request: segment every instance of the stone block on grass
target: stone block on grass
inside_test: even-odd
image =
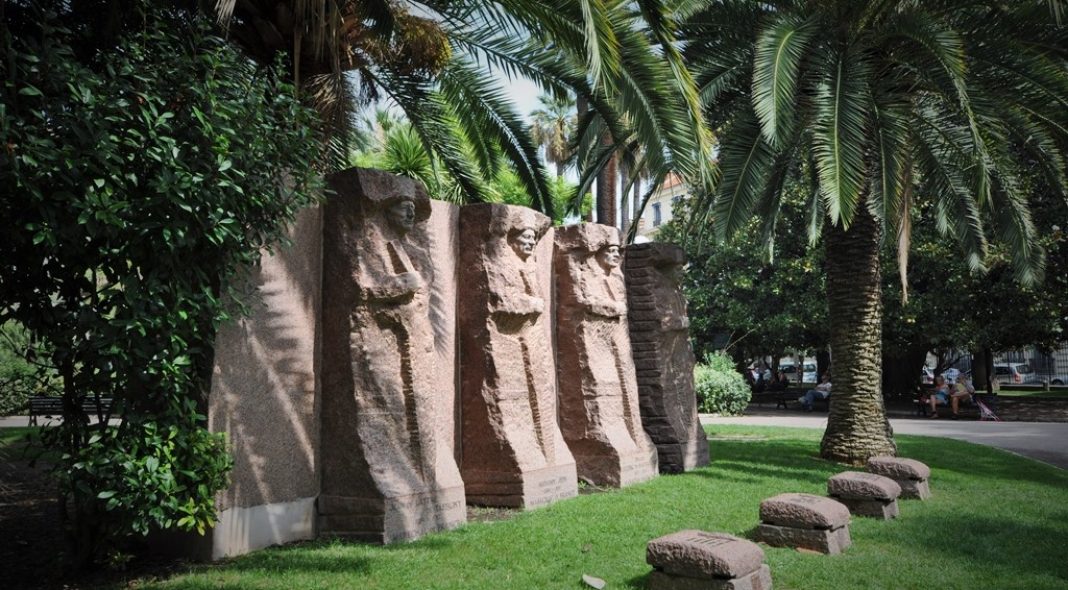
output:
[[[722,533],[712,533],[694,530],[684,530],[652,540],[647,546],[647,562],[655,568],[649,579],[649,589],[654,590],[726,589],[737,590],[767,590],[771,588],[770,570],[764,563],[764,552],[758,545],[745,539]]]
[[[887,477],[871,473],[849,471],[832,476],[828,481],[828,492],[831,497],[845,505],[853,515],[870,517],[888,520],[896,517],[899,513],[897,499],[901,493],[901,487],[893,480]]]
[[[901,488],[901,497],[925,500],[931,496],[929,486],[930,468],[924,463],[911,459],[887,456],[871,457],[866,465],[869,472],[887,477],[894,480]]]
[[[845,505],[833,499],[808,494],[788,493],[770,498],[762,502],[760,507],[761,523],[754,534],[755,540],[773,546],[799,548],[829,554],[840,554],[852,544],[848,529],[850,512]]]

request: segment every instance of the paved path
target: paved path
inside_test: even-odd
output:
[[[902,434],[945,437],[999,448],[1048,463],[1068,470],[1068,423],[955,421],[944,419],[935,420],[923,418],[910,419],[892,418],[891,423],[895,433]],[[764,426],[799,427],[825,429],[827,421],[826,414],[805,414],[787,411],[759,411],[755,414],[738,417],[715,417],[701,415],[702,424],[738,424]]]

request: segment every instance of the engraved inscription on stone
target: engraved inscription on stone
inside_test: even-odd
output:
[[[421,187],[409,179],[377,171],[350,169],[331,176],[329,182],[336,194],[328,200],[324,210],[323,269],[323,317],[322,494],[320,498],[320,531],[326,535],[350,536],[380,542],[411,538],[464,521],[463,488],[453,450],[455,387],[453,378],[455,299],[454,249],[457,228],[455,208],[444,204],[432,205]]]
[[[462,468],[469,503],[521,507],[530,507],[577,495],[576,463],[565,443],[558,424],[551,333],[551,264],[553,235],[549,218],[525,207],[479,203],[461,208],[460,280],[465,290],[459,302],[461,344]],[[544,486],[556,487],[547,494]]]
[[[627,323],[626,291],[620,265],[619,230],[604,225],[580,224],[557,230],[554,255],[557,299],[557,365],[562,423],[564,437],[578,464],[579,477],[597,485],[621,486],[655,477],[657,469],[656,449],[641,424],[637,386]]]
[[[694,357],[689,338],[689,322],[681,286],[681,281],[686,260],[682,248],[663,243],[632,244],[626,248],[624,267],[627,289],[628,321],[640,399],[640,410],[643,427],[658,448],[660,473],[678,473],[706,465],[709,461],[709,449],[706,435],[699,422],[693,380]]]

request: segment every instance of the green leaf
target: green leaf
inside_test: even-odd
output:
[[[778,148],[791,134],[798,107],[796,94],[802,62],[809,44],[815,32],[815,27],[795,16],[785,16],[762,31],[757,41],[753,72],[752,95],[753,108],[760,121],[764,138],[771,146]]]
[[[868,123],[869,85],[870,68],[860,54],[842,48],[833,52],[826,61],[827,70],[816,94],[816,118],[813,131],[813,152],[819,175],[820,193],[832,222],[841,224],[846,230],[850,226],[862,193],[866,189],[867,173],[864,157],[867,146],[866,127]]]

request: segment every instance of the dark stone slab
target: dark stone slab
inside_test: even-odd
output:
[[[654,242],[627,246],[624,260],[624,274],[627,288],[628,320],[639,393],[642,424],[658,449],[660,473],[679,473],[707,465],[710,461],[708,440],[699,421],[693,379],[695,359],[690,343],[688,315],[680,281],[683,276],[686,259],[684,251],[676,245]]]
[[[650,565],[668,574],[696,578],[718,578],[725,579],[742,577],[759,569],[764,560],[764,552],[759,546],[748,540],[722,533],[711,533],[695,530],[684,530],[652,540],[648,543],[646,560]]]
[[[764,500],[760,506],[760,518],[763,523],[803,529],[835,529],[849,524],[850,513],[847,507],[834,499],[809,494],[793,493],[786,493]]]
[[[773,586],[770,569],[767,565],[763,565],[758,569],[741,577],[728,579],[696,578],[674,575],[659,571],[655,571],[650,574],[648,581],[648,590],[771,590]]]
[[[806,529],[765,524],[760,524],[754,534],[754,540],[778,547],[800,548],[832,555],[839,554],[852,545],[848,525],[833,529]]]
[[[876,474],[852,471],[847,471],[831,477],[828,481],[828,494],[837,499],[843,498],[864,500],[871,499],[886,501],[896,500],[901,492],[900,486],[893,480],[887,477]]]

